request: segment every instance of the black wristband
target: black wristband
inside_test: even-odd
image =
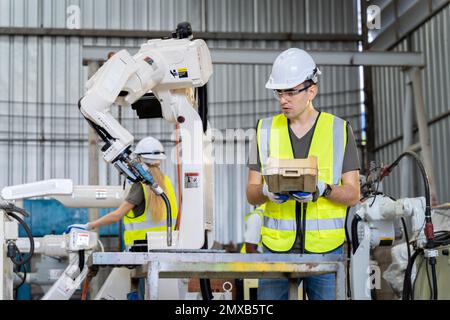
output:
[[[326,187],[323,194],[323,197],[328,198],[332,191],[331,185],[327,184],[326,183]]]

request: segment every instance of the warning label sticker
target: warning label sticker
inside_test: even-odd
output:
[[[106,199],[107,197],[107,190],[105,189],[96,189],[95,192],[96,199]]]
[[[86,246],[89,246],[89,234],[87,233],[79,233],[77,234],[76,245],[80,247]]]
[[[199,186],[199,173],[197,172],[191,172],[189,173],[185,173],[185,188],[198,188]]]
[[[179,68],[178,70],[178,74],[179,78],[187,78],[188,76],[188,72],[187,68]]]

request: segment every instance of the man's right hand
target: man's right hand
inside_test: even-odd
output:
[[[277,204],[281,204],[285,202],[289,199],[289,196],[284,194],[274,193],[273,193],[268,190],[268,186],[265,182],[263,185],[262,192],[269,200]]]

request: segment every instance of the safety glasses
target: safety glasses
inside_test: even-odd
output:
[[[281,90],[273,90],[274,95],[277,100],[282,100],[280,99],[284,96],[288,100],[306,90],[313,85],[310,82],[308,85],[302,88],[295,90],[297,89]]]
[[[165,152],[163,151],[158,151],[154,152],[149,152],[139,153],[139,155],[154,155],[165,154]]]

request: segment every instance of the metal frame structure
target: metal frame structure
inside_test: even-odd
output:
[[[93,253],[91,264],[98,266],[136,266],[140,268],[137,272],[146,275],[146,299],[157,300],[159,291],[158,282],[159,278],[183,278],[188,277],[217,278],[289,278],[289,299],[298,300],[298,287],[296,279],[301,277],[331,273],[336,274],[336,300],[345,300],[345,271],[344,256],[336,254],[323,255],[313,254],[300,255],[284,254],[248,254],[224,253],[208,250],[194,250],[192,251],[136,253],[132,252],[116,253]]]
[[[53,36],[76,37],[105,37],[124,38],[128,39],[133,38],[165,38],[173,32],[172,30],[162,31],[137,30],[103,29],[77,29],[55,28],[38,28],[16,27],[0,27],[0,35],[27,36]],[[207,40],[249,40],[272,41],[305,41],[344,42],[356,42],[362,40],[362,36],[357,34],[351,34],[301,33],[279,32],[195,32],[195,37]]]
[[[380,17],[383,22],[380,30],[371,30],[375,37],[370,44],[370,48],[377,50],[387,50],[392,48],[416,29],[422,25],[450,3],[450,0],[427,0],[405,1],[387,1],[375,0],[365,5],[379,5],[381,8]]]
[[[411,80],[411,90],[407,88],[407,95],[404,108],[412,110],[413,101],[418,125],[419,137],[419,144],[411,145],[413,139],[404,133],[404,150],[421,150],[425,168],[429,178],[431,195],[434,203],[437,203],[437,194],[434,170],[432,158],[430,136],[428,124],[428,118],[423,96],[422,70],[425,66],[423,54],[419,52],[415,52],[353,51],[308,51],[318,65],[343,66],[361,66],[368,67],[375,66],[404,68]],[[212,48],[211,53],[213,64],[235,64],[268,65],[272,64],[280,50],[252,49],[216,49]],[[83,62],[91,68],[93,64],[98,66],[98,62],[105,60],[109,53],[124,49],[133,54],[140,49],[136,47],[92,46],[83,46]],[[411,118],[406,116],[403,125],[405,133],[412,133],[414,129]],[[407,170],[402,176],[402,185],[409,185],[411,170]]]

